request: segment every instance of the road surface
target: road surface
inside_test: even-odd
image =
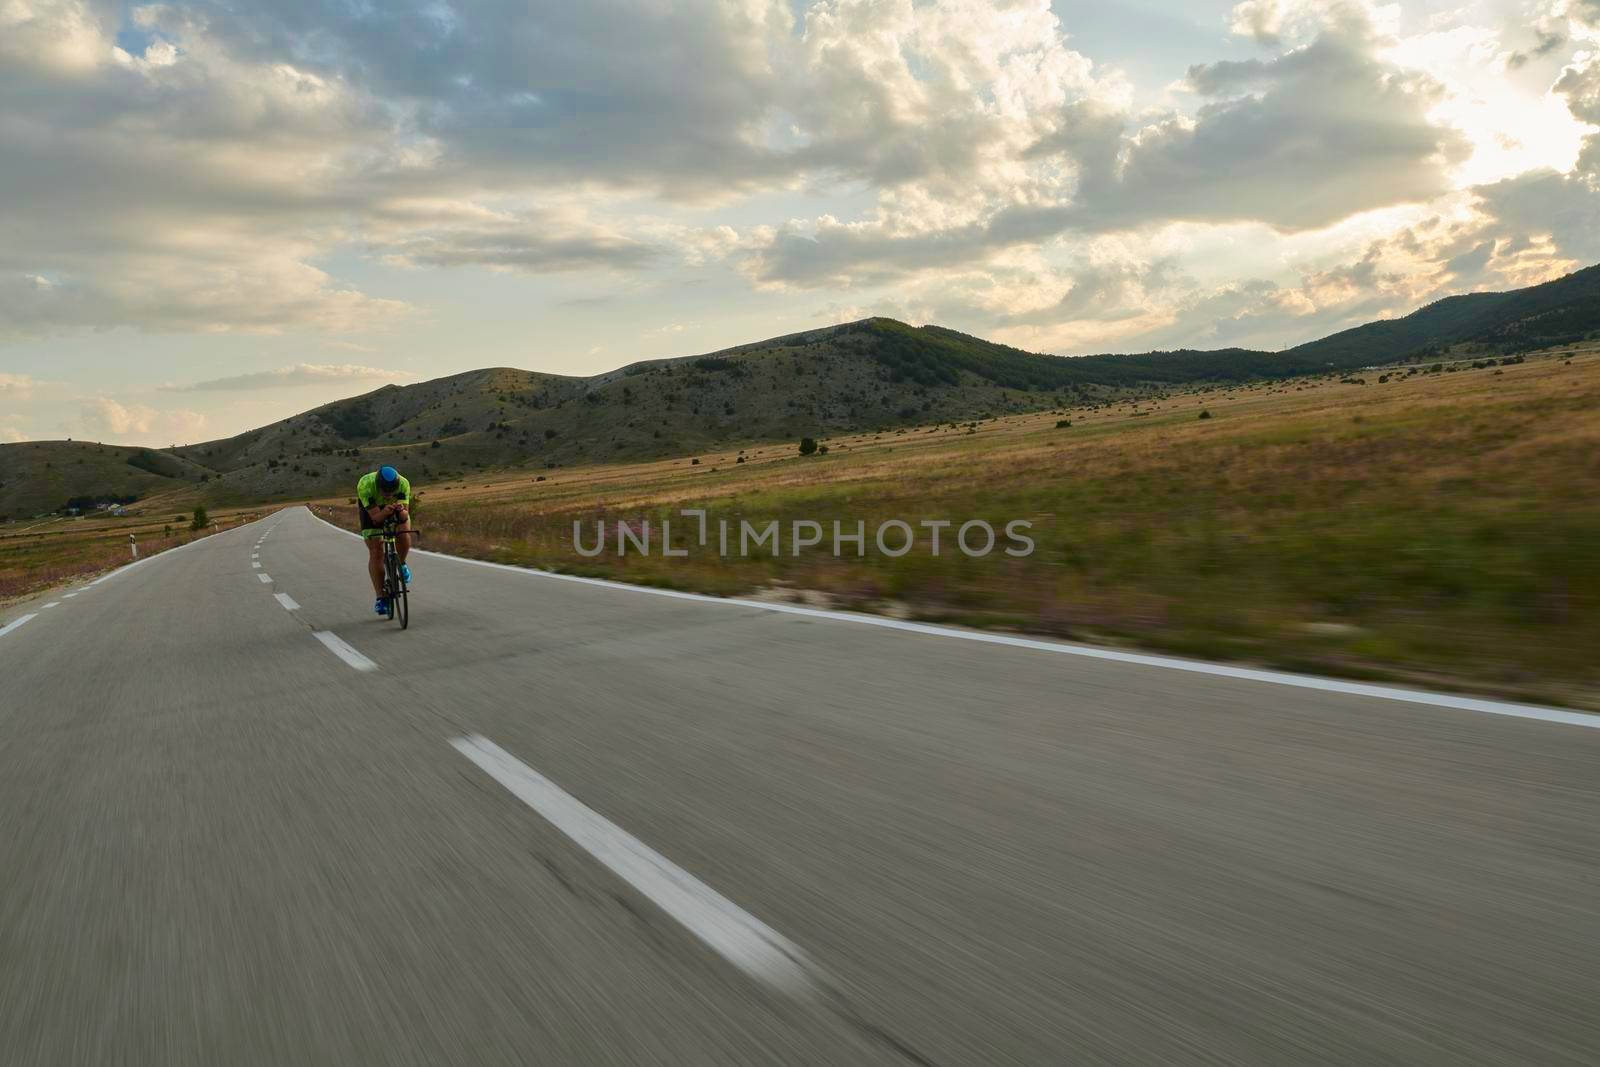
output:
[[[373,619],[361,545],[298,507],[0,613],[0,1062],[11,1064],[616,1063],[620,1064],[1595,1063],[1600,1038],[1600,731],[1584,725],[1304,687],[607,587],[418,555],[411,630]]]

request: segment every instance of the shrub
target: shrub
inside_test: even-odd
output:
[[[558,436],[558,432],[552,428],[547,428],[543,431],[543,435],[546,440],[554,439]]]
[[[430,445],[430,449],[437,449],[441,447],[439,440],[433,440]]]
[[[824,455],[828,453],[829,449],[828,445],[820,445],[817,450],[817,454]]]
[[[803,437],[799,443],[798,449],[800,456],[812,455],[818,451],[818,444],[813,438],[807,437]]]
[[[1072,424],[1070,419],[1059,419],[1056,424],[1056,428],[1070,428]]]
[[[1212,417],[1208,410],[1203,409],[1199,414],[1198,419],[1209,419]]]
[[[700,465],[701,462],[699,458],[694,458],[690,461],[692,465]]]
[[[199,530],[203,529],[207,526],[209,521],[206,509],[203,505],[197,505],[194,509],[192,516],[190,527],[191,530]]]

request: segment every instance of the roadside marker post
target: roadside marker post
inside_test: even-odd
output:
[[[130,533],[128,537],[132,559],[139,559],[137,545],[134,534]]]

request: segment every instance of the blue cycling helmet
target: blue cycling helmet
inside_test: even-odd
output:
[[[384,465],[377,471],[377,481],[380,488],[387,492],[391,492],[397,488],[399,483],[399,472],[391,466]]]

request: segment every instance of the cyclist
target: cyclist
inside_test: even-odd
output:
[[[391,466],[385,465],[359,479],[356,489],[362,536],[365,540],[369,556],[368,571],[376,594],[375,613],[386,616],[388,607],[383,588],[383,557],[381,527],[392,519],[397,521],[396,549],[400,564],[401,576],[409,586],[412,575],[406,561],[410,545],[409,509],[412,497],[409,481]]]

